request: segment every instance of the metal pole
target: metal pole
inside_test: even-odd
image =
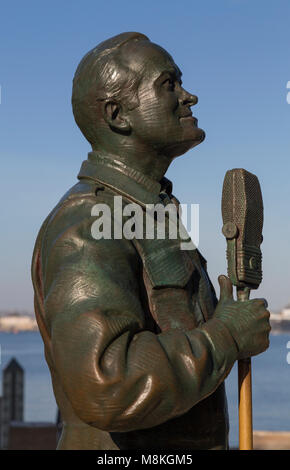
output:
[[[249,358],[238,361],[238,375],[239,397],[239,450],[253,450],[253,436],[252,413],[252,394],[251,371],[251,359]],[[237,298],[241,301],[245,301],[249,299],[250,292],[250,288],[237,288]]]

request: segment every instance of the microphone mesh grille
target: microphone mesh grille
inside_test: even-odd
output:
[[[223,232],[227,239],[228,274],[233,284],[239,286],[251,286],[251,288],[257,288],[262,280],[262,257],[260,246],[262,239],[263,217],[263,203],[260,185],[257,177],[243,169],[234,169],[228,171],[225,176],[222,197],[222,215],[225,230]]]
[[[246,243],[248,245],[260,246],[262,240],[263,216],[263,203],[260,185],[257,177],[253,174],[243,169],[234,169],[228,171],[225,176],[222,197],[222,211],[223,223],[232,222],[238,227],[239,231],[238,241]]]

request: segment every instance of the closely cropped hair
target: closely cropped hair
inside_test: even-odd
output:
[[[85,55],[78,67],[73,80],[72,101],[73,113],[77,124],[88,141],[93,145],[96,138],[96,128],[98,124],[95,121],[95,113],[94,111],[98,101],[102,101],[108,99],[115,99],[120,102],[125,101],[129,109],[133,109],[139,105],[137,93],[140,77],[121,62],[118,52],[119,48],[130,41],[149,40],[148,37],[140,33],[132,32],[128,32],[120,34],[101,43]]]

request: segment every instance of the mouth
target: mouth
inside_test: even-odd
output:
[[[198,123],[198,119],[193,116],[191,112],[180,116],[180,121],[192,121],[196,127]]]
[[[179,117],[180,120],[184,120],[193,121],[196,126],[198,121],[192,114],[191,108],[187,107],[185,109],[181,110],[181,113]]]

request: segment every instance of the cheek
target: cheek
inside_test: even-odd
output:
[[[149,91],[145,90],[139,94],[140,100],[140,111],[144,120],[144,121],[151,122],[151,125],[154,126],[154,124],[168,122],[175,118],[176,119],[175,111],[176,111],[179,105],[178,99],[174,93],[167,93],[159,94],[154,90]]]
[[[143,104],[142,109],[141,107],[142,116],[145,122],[146,122],[154,128],[157,123],[160,123],[160,120],[164,119],[165,111],[161,105],[152,97],[148,97],[148,98]]]
[[[177,110],[179,106],[178,100],[174,93],[166,93],[166,95],[159,96],[153,92],[144,92],[139,95],[138,117],[136,114],[135,116],[135,120],[137,127],[135,127],[136,134],[145,139],[154,143],[167,142],[173,140],[179,140],[183,131],[178,118]]]

